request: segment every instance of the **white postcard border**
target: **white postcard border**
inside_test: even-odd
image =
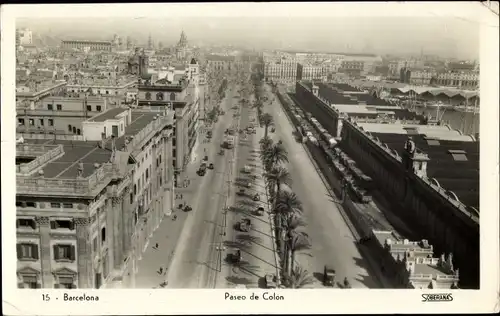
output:
[[[349,4],[315,3],[266,3],[162,4],[47,5],[2,6],[1,24],[2,30],[1,98],[2,212],[2,258],[3,307],[6,315],[69,315],[78,314],[93,315],[116,314],[221,314],[330,313],[470,313],[499,311],[499,269],[498,140],[499,110],[498,80],[499,76],[498,17],[477,2],[443,3],[428,3],[353,3]],[[480,177],[481,189],[481,289],[448,291],[392,290],[292,290],[271,291],[284,296],[285,300],[279,301],[252,300],[248,298],[252,292],[261,297],[266,290],[227,290],[233,295],[248,295],[245,301],[224,301],[224,290],[74,290],[70,292],[99,296],[99,301],[89,302],[64,302],[62,290],[43,289],[39,290],[20,290],[16,288],[15,271],[16,264],[15,249],[15,169],[9,165],[15,160],[15,84],[15,44],[14,34],[16,17],[103,17],[118,16],[163,17],[282,16],[299,16],[351,16],[453,16],[475,23],[481,23],[480,68],[482,106],[480,115],[481,147]],[[453,302],[422,303],[421,293],[446,293],[453,294]],[[42,294],[50,295],[50,301],[42,301]]]

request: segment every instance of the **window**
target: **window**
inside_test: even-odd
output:
[[[47,104],[48,111],[49,110],[53,110],[53,104]]]
[[[109,91],[107,90],[105,92],[107,96],[109,93]]]
[[[36,223],[34,219],[18,219],[16,222],[16,227],[19,228],[25,228],[36,229]]]
[[[44,119],[39,119],[40,126],[44,126]]]
[[[88,105],[87,106],[87,111],[92,111],[92,106]]]
[[[134,196],[137,194],[137,184],[134,184],[133,192]]]
[[[55,245],[53,246],[54,260],[59,261],[74,261],[75,259],[75,246],[71,245],[66,245],[58,244],[60,245]]]
[[[57,110],[62,110],[62,105],[61,104],[57,104],[57,106],[56,104]]]
[[[101,106],[96,106],[96,111],[101,112],[102,110]]]
[[[466,154],[467,153],[463,150],[449,150],[448,152],[450,153],[455,161],[468,161]]]
[[[26,202],[26,207],[31,207],[35,208],[36,206],[37,205],[33,202]]]
[[[49,126],[53,126],[54,124],[54,123],[53,119],[48,119],[48,124]]]
[[[61,206],[61,204],[59,203],[51,203],[51,208],[60,208]]]
[[[38,249],[38,245],[31,243],[20,243],[18,244],[17,245],[17,258],[20,260],[38,260],[39,258]]]
[[[18,125],[25,125],[25,122],[23,118],[19,118],[18,121]]]
[[[173,91],[170,95],[170,100],[173,101],[175,100],[175,94]]]
[[[73,127],[72,130],[73,133],[76,133],[76,127]]]
[[[36,275],[24,275],[26,276],[22,276],[22,285],[21,283],[19,287],[22,288],[27,288],[34,289],[41,288],[41,286],[38,282],[38,279]]]
[[[68,125],[68,131],[71,132],[72,130],[72,126],[70,125]]]
[[[101,242],[103,245],[106,241],[106,228],[104,227],[102,227],[101,232]]]
[[[29,119],[29,124],[30,126],[34,126],[34,119]]]
[[[147,168],[145,173],[146,175],[146,182],[149,178],[149,171]]]
[[[98,243],[97,242],[97,237],[94,237],[93,240],[93,251],[96,252],[97,252]]]
[[[50,225],[51,229],[55,230],[58,229],[66,229],[73,230],[75,229],[74,222],[73,220],[54,220],[50,222]]]
[[[130,193],[130,204],[133,204],[133,201],[134,197],[133,193]]]
[[[145,95],[146,100],[151,100],[151,93],[149,92],[148,91]]]
[[[81,130],[79,129],[77,129],[77,135],[81,135]]]
[[[71,203],[63,203],[63,208],[73,208],[73,204]]]
[[[162,177],[160,174],[159,181],[160,186],[162,186]]]
[[[74,289],[77,287],[74,284],[74,278],[71,276],[59,276],[58,278],[58,282],[60,283],[55,284],[55,288]]]

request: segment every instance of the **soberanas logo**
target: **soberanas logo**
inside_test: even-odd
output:
[[[449,302],[453,301],[453,297],[451,293],[446,293],[448,294],[422,294],[422,302]]]

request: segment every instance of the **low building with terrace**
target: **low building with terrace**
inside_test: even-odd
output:
[[[117,287],[124,283],[129,285],[134,282],[136,260],[140,260],[149,238],[164,216],[169,214],[173,207],[173,173],[171,151],[173,113],[135,110],[120,108],[109,110],[82,123],[82,135],[35,135],[31,137],[20,137],[16,149],[16,179],[17,275],[19,288],[88,288]]]
[[[379,255],[378,259],[381,263],[385,273],[389,275],[397,281],[397,285],[402,288],[439,289],[450,289],[457,288],[459,281],[459,273],[458,269],[454,269],[452,256],[450,253],[446,259],[444,254],[439,258],[434,257],[434,248],[427,240],[413,241],[406,239],[401,239],[392,232],[388,231],[375,231],[373,232],[378,248]]]

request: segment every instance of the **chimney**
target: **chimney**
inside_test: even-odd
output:
[[[77,174],[77,179],[79,179],[83,178],[83,172],[84,170],[83,163],[80,162],[78,165]]]

